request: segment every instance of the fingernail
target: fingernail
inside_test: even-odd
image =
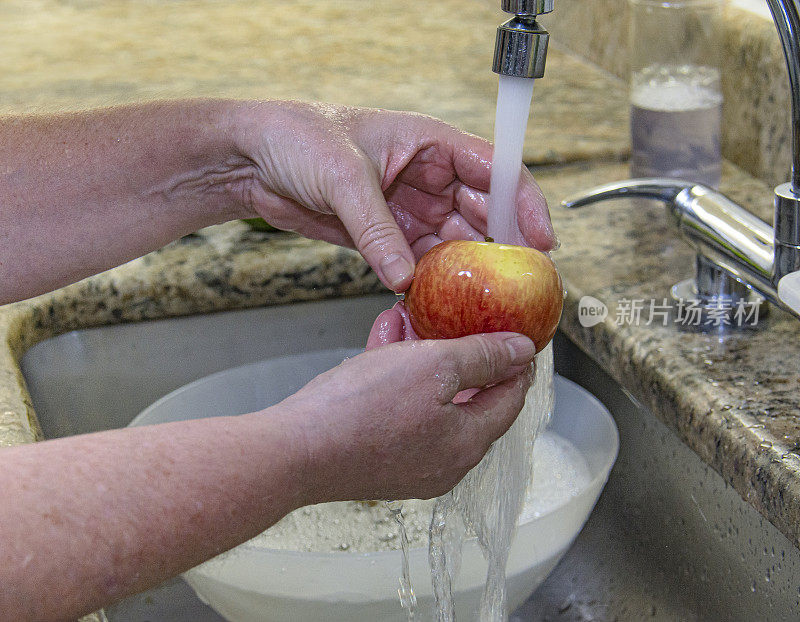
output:
[[[521,365],[529,363],[533,360],[535,353],[535,345],[529,338],[522,336],[515,336],[504,340],[511,356],[511,363],[514,365]]]
[[[412,266],[402,255],[394,253],[381,260],[380,267],[384,277],[388,282],[392,289],[396,289],[412,275]]]

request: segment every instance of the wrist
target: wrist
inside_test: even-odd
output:
[[[220,127],[224,128],[223,132],[229,139],[234,153],[257,168],[264,168],[268,163],[273,148],[281,146],[280,150],[285,149],[284,141],[290,140],[295,143],[304,139],[298,132],[298,118],[303,116],[302,110],[315,105],[301,102],[282,100],[233,100],[225,102],[220,117]]]
[[[295,468],[296,499],[297,507],[301,507],[331,501],[340,500],[336,487],[342,466],[338,461],[335,438],[327,427],[325,418],[320,418],[317,404],[304,403],[304,400],[295,401],[295,395],[265,412],[270,414],[274,410],[284,426],[291,443]]]
[[[241,130],[238,112],[244,102],[228,100],[198,100],[193,102],[180,103],[165,115],[165,120],[173,125],[165,127],[167,148],[176,156],[174,168],[164,170],[169,175],[147,190],[149,194],[159,194],[176,205],[185,204],[201,210],[199,226],[257,216],[250,203],[251,185],[257,177],[254,163],[240,147]]]
[[[264,473],[265,495],[275,486],[275,475],[284,480],[279,487],[283,492],[282,497],[283,513],[287,513],[301,507],[319,502],[315,483],[317,479],[317,470],[310,444],[310,439],[301,423],[301,419],[288,409],[278,406],[240,416],[250,434],[259,438],[258,445],[263,451],[262,459],[265,463]]]

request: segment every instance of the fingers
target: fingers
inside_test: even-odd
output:
[[[332,208],[341,220],[359,251],[376,272],[383,283],[395,292],[402,292],[409,286],[414,270],[414,256],[407,241],[385,201],[376,167],[365,156],[347,165],[343,163],[330,193]]]
[[[490,179],[493,149],[490,143],[479,138],[454,129],[448,138],[453,148],[453,163],[457,176],[468,188],[461,191],[457,197],[460,206],[460,210],[476,229],[485,231],[485,226],[481,229],[481,221],[485,222],[486,206],[486,192],[490,191]],[[523,165],[516,199],[519,228],[526,243],[541,251],[552,250],[557,244],[545,198],[529,170]]]
[[[454,129],[449,138],[453,148],[453,163],[457,177],[470,189],[461,191],[457,196],[461,211],[474,227],[485,232],[485,228],[480,228],[481,221],[485,222],[487,204],[484,193],[489,191],[493,149],[489,142]],[[527,167],[523,166],[516,198],[518,225],[525,243],[539,250],[547,251],[556,247],[557,241],[552,225],[546,200]],[[482,213],[483,217],[476,215]]]
[[[369,350],[384,345],[401,341],[403,336],[403,319],[400,313],[396,309],[392,308],[382,312],[376,319],[371,329],[365,349]]]
[[[407,309],[402,301],[398,301],[393,308],[401,315],[403,322],[403,340],[410,341],[421,339],[420,338],[413,329]]]
[[[534,180],[533,176],[527,168],[523,168],[517,195],[517,222],[523,237],[528,244],[541,251],[549,251],[557,247],[558,241],[553,229],[547,202],[541,190]]]
[[[372,326],[367,342],[365,350],[371,349],[392,343],[419,339],[412,327],[407,311],[402,302],[398,301],[393,307],[379,314]]]
[[[439,141],[442,153],[449,153],[455,174],[454,195],[455,208],[474,231],[481,235],[486,235],[487,212],[490,202],[490,180],[493,148],[491,143],[480,138],[460,131],[440,122],[426,135]],[[521,165],[521,173],[516,198],[518,234],[512,242],[527,245],[547,252],[557,246],[546,200],[527,167]],[[418,187],[422,176],[418,174],[407,179],[409,185]],[[441,239],[449,239],[455,235],[440,233]],[[471,239],[459,232],[457,237]],[[397,200],[403,199],[398,190]],[[436,188],[423,188],[430,192]]]
[[[442,341],[443,354],[452,367],[448,370],[440,372],[442,376],[442,391],[439,397],[443,403],[451,402],[459,391],[474,388],[482,388],[500,383],[518,374],[527,368],[534,359],[535,347],[532,341],[525,336],[513,333],[489,333]]]
[[[473,188],[485,192],[489,191],[493,147],[491,143],[479,137],[452,128],[448,141],[452,145],[453,153],[453,164],[457,177],[463,182]]]

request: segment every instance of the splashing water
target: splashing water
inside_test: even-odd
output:
[[[409,622],[414,622],[416,615],[417,600],[411,582],[409,563],[409,541],[402,512],[403,507],[401,501],[386,501],[385,504],[389,510],[398,526],[401,546],[401,576],[399,581],[400,585],[398,592],[401,606],[406,610]]]
[[[435,505],[430,531],[429,560],[431,568],[437,619],[441,622],[454,622],[456,613],[451,587],[458,572],[465,525],[474,532],[488,564],[486,583],[481,599],[479,618],[482,622],[499,622],[507,619],[505,572],[511,542],[531,478],[534,442],[549,420],[553,408],[554,398],[552,345],[536,356],[535,378],[520,415],[506,434],[496,441],[482,461],[448,494],[438,499]],[[495,125],[495,144],[491,176],[491,188],[488,215],[488,235],[498,242],[514,243],[517,239],[516,195],[520,177],[524,140],[533,89],[533,80],[500,75]],[[461,529],[454,524],[460,518]]]
[[[496,241],[509,243],[514,241],[517,233],[515,200],[521,169],[524,142],[534,83],[533,79],[499,75],[499,81],[494,134],[494,149],[490,185],[490,194],[488,214],[488,235]]]
[[[552,346],[548,345],[536,358],[535,378],[521,413],[508,432],[495,443],[480,463],[449,493],[435,501],[430,532],[429,559],[431,568],[437,619],[441,622],[454,622],[455,608],[451,587],[458,572],[465,525],[473,531],[488,563],[487,580],[481,600],[479,619],[483,622],[497,622],[507,619],[505,569],[512,539],[530,481],[532,470],[534,441],[547,425],[554,406],[553,363]],[[455,523],[460,518],[461,526]]]

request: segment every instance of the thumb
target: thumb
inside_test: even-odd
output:
[[[357,162],[341,182],[336,184],[331,205],[352,239],[356,247],[386,286],[396,292],[405,291],[410,284],[414,269],[414,257],[412,251],[385,200],[375,165],[366,158]]]
[[[518,334],[506,332],[502,333],[488,333],[441,341],[446,351],[445,356],[455,364],[454,377],[456,381],[447,386],[448,392],[442,395],[444,401],[449,402],[461,391],[468,389],[480,389],[503,382],[527,369],[535,356],[535,346],[529,338]]]

